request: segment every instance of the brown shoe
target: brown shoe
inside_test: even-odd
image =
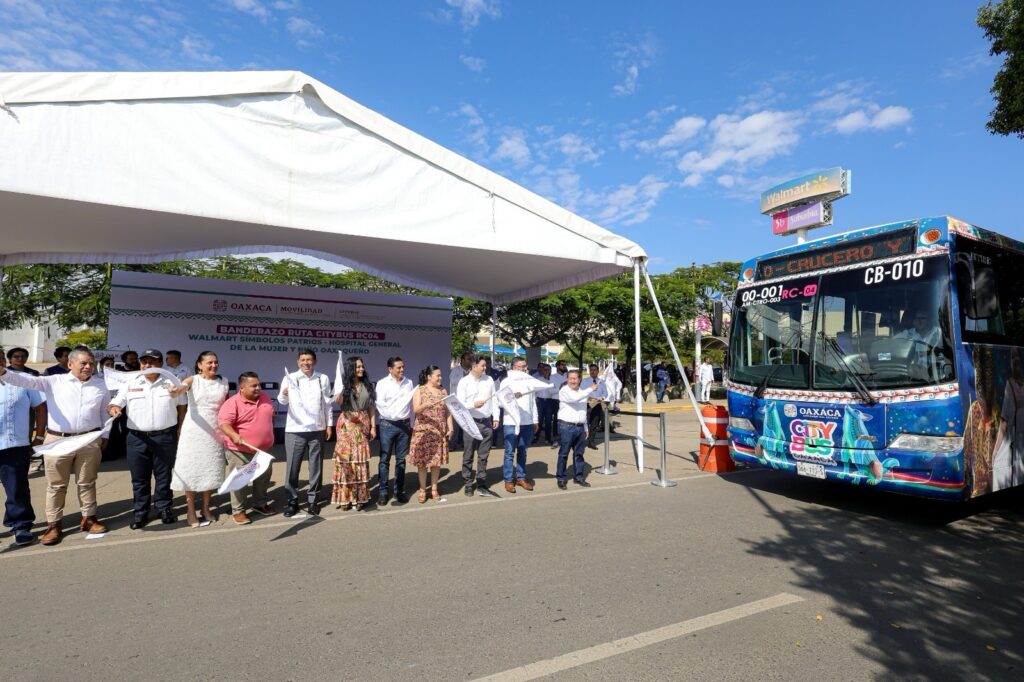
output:
[[[516,485],[522,488],[527,491],[532,491],[535,485],[525,480],[516,480]]]
[[[41,544],[49,546],[59,544],[62,539],[62,529],[60,521],[59,522],[49,524],[46,531],[41,538]]]
[[[514,494],[516,492],[515,485],[513,482],[506,482],[505,484],[505,488],[506,492]]]
[[[264,516],[271,516],[277,513],[275,509],[271,504],[267,503],[261,507],[254,507],[253,510],[254,512]]]
[[[239,512],[232,515],[235,523],[239,525],[243,525],[250,524],[251,520],[245,512]]]
[[[108,528],[98,521],[97,517],[93,516],[89,516],[82,519],[80,525],[81,530],[88,533],[103,534],[108,532]]]

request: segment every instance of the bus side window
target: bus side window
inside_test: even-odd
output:
[[[1000,317],[1000,304],[995,271],[988,257],[974,258],[975,254],[967,253],[959,253],[956,260],[957,289],[959,293],[959,302],[965,330],[991,334],[1003,334],[1003,326]]]

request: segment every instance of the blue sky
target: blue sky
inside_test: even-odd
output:
[[[1024,140],[991,136],[983,126],[993,105],[989,91],[997,65],[975,20],[977,1],[819,3],[482,0],[423,0],[360,2],[297,0],[67,0],[0,0],[0,70],[186,70],[293,69],[304,71],[363,104],[646,247],[653,272],[722,259],[740,260],[786,244],[793,238],[772,237],[770,218],[758,215],[758,196],[763,189],[794,176],[839,165],[854,170],[853,194],[835,205],[836,225],[812,236],[902,219],[947,213],[1023,240]]]

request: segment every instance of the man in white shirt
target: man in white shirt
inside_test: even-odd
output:
[[[512,361],[511,369],[499,388],[512,387],[515,398],[515,408],[507,408],[503,420],[503,432],[504,450],[503,475],[506,492],[514,494],[517,486],[529,491],[534,490],[534,485],[526,479],[525,471],[527,450],[539,428],[539,421],[535,399],[528,384],[529,376],[525,359],[518,357]],[[510,414],[512,409],[516,410],[516,414]]]
[[[96,360],[90,351],[75,349],[69,355],[69,373],[40,377],[6,371],[0,374],[0,379],[5,383],[45,393],[48,410],[46,442],[86,433],[101,432],[100,438],[72,453],[62,456],[43,455],[47,483],[46,512],[48,527],[41,539],[43,545],[55,545],[61,541],[63,533],[61,526],[67,489],[72,471],[74,470],[82,518],[80,524],[82,530],[93,533],[105,533],[108,529],[97,520],[96,487],[97,470],[101,460],[101,449],[109,432],[103,430],[110,393],[102,379],[94,374]]]
[[[464,444],[462,470],[465,496],[473,496],[474,480],[473,458],[476,453],[477,465],[475,474],[476,488],[479,495],[487,497],[498,497],[488,486],[486,480],[488,455],[492,444],[492,432],[497,429],[499,412],[497,401],[494,397],[495,389],[494,381],[487,373],[488,362],[486,357],[478,355],[470,358],[470,373],[459,382],[456,397],[468,409],[480,432],[482,439],[478,440],[464,434]]]
[[[566,465],[569,452],[573,451],[573,475],[574,483],[583,487],[591,487],[585,479],[585,462],[584,457],[588,428],[587,423],[588,401],[599,389],[598,384],[593,382],[585,389],[580,386],[580,373],[577,369],[568,372],[566,383],[559,389],[559,409],[558,414],[560,446],[557,458],[556,474],[558,489],[566,490],[567,484],[567,476]]]
[[[385,507],[389,499],[389,469],[392,453],[396,457],[395,469],[394,496],[396,504],[403,504],[409,501],[404,489],[406,461],[410,442],[412,409],[411,404],[414,388],[412,382],[404,377],[404,362],[400,356],[387,358],[388,375],[376,383],[376,408],[380,423],[378,431],[380,443],[379,486],[378,507]]]
[[[596,442],[596,435],[598,431],[603,431],[603,419],[604,413],[602,404],[604,380],[599,376],[599,366],[591,363],[588,368],[589,376],[581,381],[580,389],[594,391],[590,397],[587,418],[588,431],[587,446],[592,449],[597,449]]]
[[[714,375],[713,368],[709,361],[705,359],[701,363],[698,373],[698,380],[700,384],[700,401],[706,403],[710,403],[710,393],[712,385],[714,381]]]
[[[153,505],[165,525],[178,522],[173,510],[173,495],[170,488],[176,453],[177,433],[184,418],[187,398],[183,394],[175,398],[169,391],[173,386],[167,379],[157,374],[141,374],[129,380],[109,403],[108,414],[115,419],[127,411],[126,457],[131,476],[133,493],[133,516],[129,526],[133,530],[141,529],[148,523],[150,509]],[[139,357],[141,370],[163,367],[163,354],[157,349],[146,349]],[[151,479],[155,479],[155,492],[151,485]]]
[[[462,378],[469,374],[472,366],[472,362],[473,354],[466,352],[461,355],[459,363],[451,369],[449,376],[449,394],[453,395],[457,395],[457,387]],[[463,448],[464,444],[463,439],[463,433],[461,427],[455,421],[449,443],[449,451],[456,451]]]
[[[318,516],[320,509],[318,497],[322,484],[323,441],[331,438],[332,395],[330,378],[316,370],[316,352],[310,349],[304,349],[298,352],[297,362],[298,370],[285,376],[277,397],[278,403],[287,408],[287,413],[284,439],[286,454],[286,487],[289,499],[283,515],[288,518],[299,512],[299,477],[302,459],[306,457],[308,464],[308,484],[307,498],[308,510],[311,515]]]
[[[561,388],[567,382],[568,372],[566,361],[556,361],[555,370],[551,375],[549,380],[552,385],[551,393],[552,405],[551,409],[553,414],[552,425],[552,436],[553,440],[550,446],[553,449],[559,446],[560,440],[558,430],[558,423],[557,416],[559,408],[559,400],[558,396]]]
[[[181,352],[178,350],[168,350],[165,354],[165,368],[174,374],[180,381],[194,374],[191,368],[186,366],[181,363]]]
[[[556,418],[557,408],[557,390],[553,385],[552,388],[536,390],[534,394],[538,413],[539,427],[531,445],[535,445],[539,443],[542,433],[546,444],[551,445],[553,441],[553,425]],[[533,374],[534,378],[551,383],[551,366],[546,363],[539,363],[537,372]]]

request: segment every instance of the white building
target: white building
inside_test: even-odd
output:
[[[52,363],[54,359],[53,353],[56,347],[56,340],[62,336],[60,328],[53,324],[35,325],[27,323],[21,327],[17,329],[0,330],[0,346],[5,352],[14,347],[21,347],[27,349],[29,353],[28,363]]]

